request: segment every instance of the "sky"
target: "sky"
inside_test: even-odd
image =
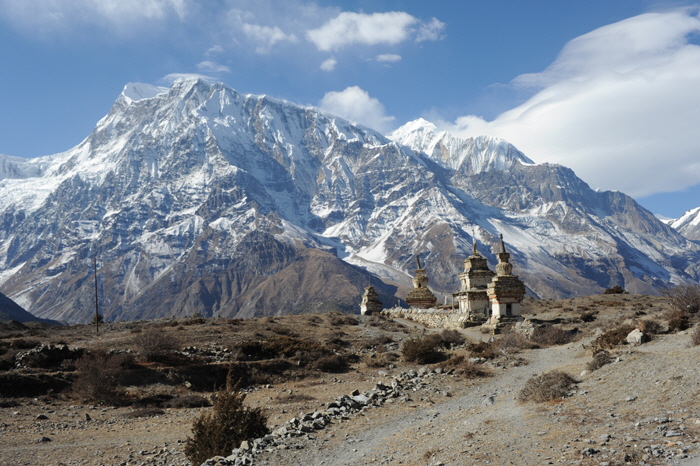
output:
[[[700,3],[684,1],[600,0],[569,2],[558,0],[361,1],[243,0],[0,0],[0,153],[26,158],[62,152],[80,143],[107,112],[127,82],[140,82],[168,86],[179,76],[197,75],[223,82],[242,93],[263,94],[328,111],[386,134],[409,121],[422,117],[462,138],[487,134],[507,140],[537,163],[557,163],[571,168],[594,189],[624,191],[654,213],[673,218],[700,204]]]

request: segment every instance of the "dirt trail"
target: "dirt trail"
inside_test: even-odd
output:
[[[556,347],[525,351],[519,355],[528,361],[527,365],[494,370],[493,376],[453,397],[416,393],[411,402],[375,408],[346,422],[335,425],[300,443],[297,450],[271,451],[256,458],[255,465],[294,465],[303,464],[349,466],[376,464],[400,465],[460,465],[483,464],[528,466],[545,464],[608,465],[625,464],[675,464],[687,466],[700,464],[696,449],[699,437],[700,407],[697,401],[697,387],[700,383],[696,369],[686,370],[685,360],[698,357],[698,348],[689,348],[684,335],[674,335],[630,351],[618,362],[586,376],[576,389],[576,394],[561,403],[519,403],[516,398],[526,380],[556,368],[578,377],[591,357],[583,348],[587,340]],[[649,367],[651,361],[660,383],[670,384],[675,397],[672,404],[668,394],[657,388],[650,388],[646,378],[632,378],[639,367]],[[695,391],[677,392],[674,384],[681,371]],[[450,384],[454,388],[464,384],[462,380],[443,377],[440,383],[435,376],[435,384]],[[679,437],[666,437],[665,433],[678,428]],[[626,393],[639,393],[639,403],[634,396],[624,397]],[[467,331],[469,337],[474,340],[480,336]]]

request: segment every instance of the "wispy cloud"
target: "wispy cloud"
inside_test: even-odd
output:
[[[176,80],[181,79],[198,78],[210,83],[215,83],[219,81],[217,78],[201,74],[195,73],[170,73],[159,80],[160,84],[171,86]]]
[[[337,60],[333,58],[330,58],[326,60],[320,65],[320,69],[323,71],[330,72],[334,70],[336,65],[337,65]]]
[[[192,5],[192,0],[17,0],[0,0],[0,16],[20,29],[39,35],[70,31],[77,27],[89,25],[106,27],[120,34],[127,34],[155,22],[162,22],[170,18],[175,18],[181,21],[186,18]]]
[[[256,43],[256,52],[261,54],[268,53],[273,46],[280,42],[291,42],[293,43],[298,41],[297,37],[293,34],[288,34],[283,31],[277,26],[272,27],[255,24],[243,23],[242,25],[242,29],[246,36],[251,39]]]
[[[435,41],[443,39],[444,35],[445,23],[440,22],[437,18],[432,18],[429,22],[420,24],[417,33],[416,38],[416,42],[431,41]]]
[[[338,115],[351,121],[359,123],[383,133],[388,132],[391,128],[394,117],[386,115],[385,106],[377,99],[372,97],[364,90],[357,86],[353,86],[339,92],[333,91],[325,94],[319,105],[321,109],[332,114]]]
[[[473,115],[458,118],[454,123],[442,125],[465,137],[486,134],[503,138],[514,144],[535,161],[560,163],[572,168],[595,188],[617,189],[637,197],[665,191],[674,191],[696,184],[700,178],[700,140],[697,136],[697,125],[700,120],[700,46],[691,42],[700,32],[700,20],[696,9],[680,9],[666,12],[645,14],[603,27],[570,41],[562,50],[554,63],[541,73],[521,75],[512,82],[513,86],[530,88],[536,93],[523,104],[488,121]]]
[[[401,61],[402,57],[400,55],[394,54],[381,54],[376,56],[376,61],[382,63],[395,63]]]
[[[230,68],[215,62],[207,60],[197,64],[197,69],[205,73],[214,73],[212,74],[228,73],[230,72]]]
[[[437,26],[422,24],[420,20],[405,12],[395,11],[394,12],[376,13],[371,14],[348,12],[342,12],[318,28],[307,31],[306,38],[313,43],[321,51],[334,51],[354,44],[369,45],[376,45],[380,44],[391,45],[399,44],[415,36],[417,40],[438,40],[436,35],[422,32],[425,26],[426,31],[432,30]],[[418,25],[418,32],[414,27]]]

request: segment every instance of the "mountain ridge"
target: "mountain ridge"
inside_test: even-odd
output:
[[[10,160],[19,167],[0,180],[0,285],[5,292],[38,315],[75,322],[86,321],[92,297],[87,262],[96,254],[100,260],[100,294],[108,320],[191,314],[237,316],[304,312],[309,309],[355,310],[369,273],[387,305],[406,295],[416,253],[424,256],[433,289],[440,295],[456,291],[461,264],[475,238],[482,253],[495,263],[492,250],[501,231],[514,255],[515,266],[534,296],[557,297],[599,292],[609,286],[622,285],[634,292],[657,292],[665,284],[697,280],[699,249],[622,193],[597,193],[565,167],[534,163],[509,143],[491,138],[460,139],[418,122],[422,137],[406,129],[390,138],[332,115],[265,96],[243,95],[224,85],[189,79],[176,81],[167,92],[149,88],[137,95],[154,95],[135,100],[124,93],[137,92],[128,85],[107,114],[84,141],[70,151],[25,162]],[[334,287],[345,290],[348,282],[354,290],[335,294],[303,264],[312,264],[333,278]],[[302,283],[293,281],[294,273],[307,277]]]

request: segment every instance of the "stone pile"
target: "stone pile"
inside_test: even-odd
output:
[[[202,466],[245,466],[253,464],[255,456],[265,451],[282,450],[293,448],[302,448],[299,444],[293,445],[292,440],[298,437],[308,438],[335,422],[349,420],[352,416],[369,408],[381,406],[390,399],[397,399],[404,402],[412,400],[408,394],[429,386],[427,378],[452,373],[439,368],[434,369],[422,368],[417,371],[411,370],[402,373],[394,377],[389,385],[382,382],[377,383],[374,388],[363,392],[355,391],[349,395],[343,395],[328,403],[323,410],[319,410],[309,413],[301,413],[299,417],[291,419],[267,436],[249,441],[242,442],[240,447],[233,450],[231,455],[227,457],[219,456],[207,460]],[[443,395],[450,396],[446,391]]]
[[[70,348],[66,345],[46,345],[42,344],[34,348],[24,351],[19,351],[15,357],[15,368],[48,368],[60,366],[64,360],[75,360],[81,357],[84,352],[84,348]]]
[[[184,348],[180,353],[188,357],[194,357],[196,356],[204,358],[212,362],[225,362],[230,360],[232,356],[230,349],[226,347],[213,345],[210,345],[206,347],[189,346]]]

